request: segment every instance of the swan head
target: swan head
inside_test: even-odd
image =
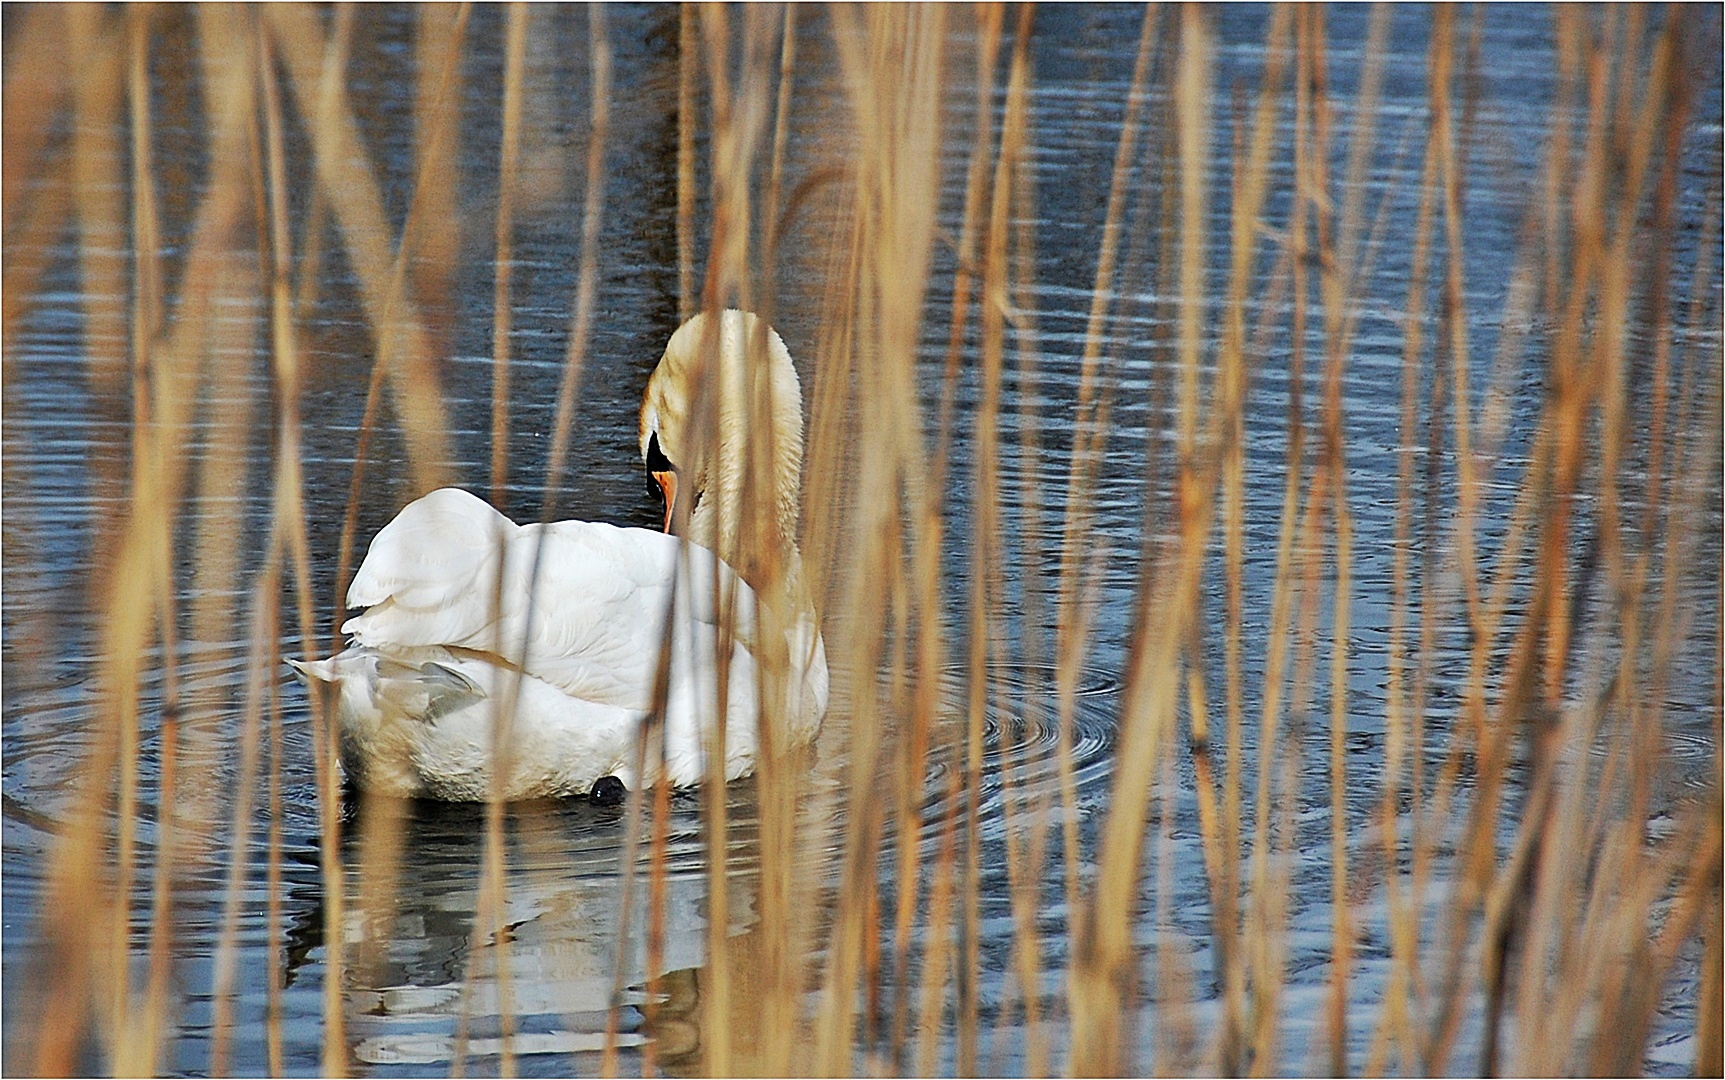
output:
[[[639,445],[642,459],[665,497],[665,530],[679,529],[688,539],[712,549],[752,581],[764,564],[795,551],[803,446],[801,390],[791,357],[779,335],[754,313],[729,310],[695,315],[673,333],[646,387],[639,416]],[[746,533],[751,538],[746,551],[739,538]]]

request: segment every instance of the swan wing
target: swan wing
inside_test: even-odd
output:
[[[747,648],[754,619],[754,595],[724,563],[702,547],[687,545],[662,533],[577,521],[519,527],[472,494],[443,488],[411,504],[377,535],[348,593],[349,606],[368,606],[341,628],[358,644],[382,650],[431,646],[466,648],[498,656],[573,697],[636,709],[649,708],[666,615],[676,597],[676,617],[691,633],[673,635],[672,684],[708,668],[716,655],[722,590],[735,589],[736,644]]]
[[[711,680],[723,610],[717,590],[735,589],[734,642],[745,650],[751,642],[755,597],[746,584],[708,550],[652,530],[570,521],[522,528],[509,559],[509,576],[521,570],[504,597],[504,642],[527,642],[522,666],[533,675],[576,695],[641,709],[649,708],[668,614],[673,613],[680,632],[672,636],[671,678],[673,686],[691,677]],[[524,654],[518,647],[503,654],[514,659]]]
[[[365,645],[449,645],[480,634],[493,620],[499,558],[520,528],[482,500],[461,489],[439,489],[409,504],[376,535],[347,593],[347,607],[368,609],[341,627]]]

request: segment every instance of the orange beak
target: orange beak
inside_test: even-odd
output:
[[[676,482],[676,472],[669,470],[651,472],[652,479],[658,484],[664,498],[665,508],[663,531],[667,533],[671,532],[675,504]]]

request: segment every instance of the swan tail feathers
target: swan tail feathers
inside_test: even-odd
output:
[[[344,673],[336,663],[336,657],[320,661],[303,661],[286,657],[286,663],[292,668],[295,678],[301,683],[308,686],[314,683],[339,683],[344,678]]]
[[[483,688],[462,672],[444,663],[429,661],[414,664],[380,658],[376,667],[378,696],[395,704],[408,716],[431,724],[449,713],[476,703],[487,696]]]
[[[339,688],[344,709],[357,715],[377,712],[399,715],[428,723],[485,699],[489,695],[479,681],[452,664],[438,660],[395,659],[360,647],[321,661],[288,660],[299,679],[308,685],[321,684]]]

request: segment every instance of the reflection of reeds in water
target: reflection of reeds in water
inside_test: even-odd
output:
[[[711,1072],[983,1071],[1013,1051],[1027,1073],[1283,1070],[1295,841],[1307,800],[1328,805],[1329,984],[1314,1046],[1325,1070],[1637,1070],[1679,956],[1699,953],[1694,1068],[1721,1071],[1719,668],[1714,641],[1713,763],[1700,797],[1673,803],[1664,703],[1717,551],[1721,389],[1717,314],[1718,188],[1695,246],[1676,244],[1684,130],[1700,86],[1689,9],[1556,13],[1558,98],[1491,365],[1473,358],[1464,242],[1479,42],[1447,7],[1433,13],[1426,122],[1405,150],[1422,160],[1406,296],[1382,767],[1363,776],[1348,758],[1355,560],[1343,380],[1388,211],[1365,200],[1389,17],[1374,13],[1343,159],[1321,9],[1278,10],[1269,22],[1262,85],[1222,108],[1209,12],[1147,10],[1107,192],[1064,491],[1035,487],[1036,411],[1008,394],[1036,375],[1029,8],[683,9],[676,32],[679,307],[788,309],[787,273],[819,281],[815,344],[801,573],[770,551],[751,570],[757,588],[805,588],[825,610],[829,654],[848,691],[822,735],[850,797],[811,790],[798,756],[768,740],[759,770],[756,926],[729,937],[732,878],[711,859],[699,1001],[646,1019],[698,1028],[697,1049],[640,1063]],[[58,832],[41,905],[34,990],[8,1014],[13,1069],[159,1071],[173,1039],[176,890],[195,867],[227,860],[227,898],[214,951],[211,1069],[229,1066],[236,928],[258,806],[267,806],[268,936],[280,936],[283,727],[275,679],[284,586],[305,653],[350,574],[363,481],[356,465],[333,594],[310,564],[300,462],[300,310],[319,290],[323,227],[292,228],[283,129],[293,125],[312,147],[308,220],[332,219],[377,347],[357,462],[376,427],[400,428],[419,491],[443,481],[451,458],[434,354],[448,342],[466,7],[419,15],[412,202],[392,225],[343,80],[364,10],[197,10],[199,60],[198,79],[209,171],[175,275],[157,257],[162,199],[150,89],[152,34],[188,33],[184,12],[25,8],[12,20],[5,75],[6,386],[53,236],[75,227],[91,397],[132,422],[130,466],[93,459],[95,491],[129,508],[98,537],[101,678],[82,785]],[[1104,559],[1093,508],[1122,362],[1106,348],[1151,280],[1175,301],[1150,392],[1171,399],[1171,436],[1146,439],[1146,526],[1105,818],[1085,849],[1067,725],[1096,626]],[[358,886],[326,859],[323,1070],[348,1068],[342,987],[381,962],[374,938],[343,955],[347,897],[359,926],[384,927],[398,900],[400,809],[368,802],[357,820]],[[1270,341],[1284,337],[1292,368],[1269,608],[1248,613],[1244,579],[1250,387]],[[510,278],[529,12],[505,15],[490,487],[500,499],[508,476]],[[606,22],[588,15],[592,109],[579,272],[550,473],[555,490],[596,313],[611,75]],[[999,768],[1014,943],[998,1008],[981,1001],[981,792]],[[1010,537],[1000,501],[1007,474],[1023,478],[1018,506],[1061,510],[1052,643],[1006,618],[1011,559],[1041,560],[1041,531]],[[494,942],[500,1066],[512,1070],[504,812],[491,807],[474,942]],[[669,803],[662,791],[630,800],[628,834],[650,869],[623,894],[646,909],[647,978],[661,975]],[[246,358],[266,333],[275,424],[268,545],[241,551],[246,432],[265,412]],[[1044,709],[1060,718],[1054,786],[1016,789],[1016,761],[989,757],[988,712]],[[822,34],[848,123],[810,142],[839,168],[789,152],[805,46]],[[180,626],[197,642],[233,640],[249,674],[234,696],[177,690]],[[1173,872],[1205,876],[1213,970],[1192,971],[1166,909]],[[342,847],[331,716],[311,702],[321,850]],[[1202,861],[1174,870],[1170,839],[1182,756],[1191,762]],[[945,145],[968,146],[959,232],[939,227]],[[1215,148],[1229,139],[1226,265],[1210,265]],[[1350,986],[1367,922],[1389,960],[1371,1009]],[[922,408],[920,344],[947,340],[938,406]],[[1058,901],[1066,981],[1050,995],[1043,908]],[[996,673],[1053,654],[1046,703]],[[702,803],[710,851],[727,851],[728,801],[710,784]],[[272,1072],[284,1069],[277,970],[262,1034]],[[1483,1009],[1482,1060],[1459,1063],[1452,1051],[1467,1012]],[[965,714],[947,718],[937,690],[949,661],[965,669]],[[1536,343],[1546,351],[1533,415],[1515,403]],[[1270,220],[1278,152],[1293,162],[1286,218]],[[215,438],[193,455],[189,414],[206,395]],[[744,490],[765,490],[773,446],[760,441]],[[16,641],[53,640],[33,610],[7,628]],[[1461,703],[1446,733],[1424,721],[1437,694]],[[1459,639],[1466,674],[1437,671],[1432,653]],[[962,598],[942,587],[953,550],[970,568]],[[160,673],[159,723],[147,728],[142,681]],[[932,326],[931,290],[953,295],[947,328]],[[1002,414],[1016,406],[1023,441],[1002,445]],[[30,452],[7,438],[7,490]],[[1247,656],[1246,621],[1267,625],[1262,656]],[[968,419],[953,404],[961,380],[979,389]],[[950,283],[935,278],[940,244],[957,255]],[[9,561],[30,539],[14,517],[7,524]],[[948,516],[951,490],[968,490],[969,519]],[[927,801],[927,761],[953,761]],[[1145,964],[1144,920],[1168,943]],[[1222,595],[1220,635],[1206,624],[1209,593]],[[615,1014],[602,1066],[618,1069]],[[1321,400],[1300,395],[1308,363]]]

